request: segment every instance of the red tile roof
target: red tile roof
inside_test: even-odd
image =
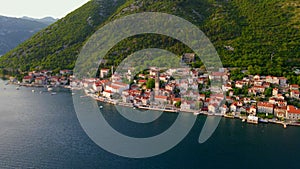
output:
[[[259,107],[264,107],[273,108],[274,106],[274,105],[268,102],[258,102],[257,105]]]
[[[296,114],[300,114],[300,109],[299,109],[294,106],[290,105],[286,107],[288,108],[287,109],[288,113]]]

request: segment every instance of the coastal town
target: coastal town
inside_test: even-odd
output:
[[[62,70],[57,74],[53,75],[51,70],[34,71],[30,72],[18,84],[13,77],[11,80],[19,85],[37,87],[46,86],[67,87],[73,89],[84,89],[86,95],[90,96],[99,101],[114,104],[136,108],[145,109],[161,110],[168,112],[190,112],[196,115],[201,114],[221,116],[229,118],[239,118],[250,123],[256,124],[260,122],[265,123],[271,122],[285,125],[298,125],[300,118],[300,108],[297,107],[300,100],[300,95],[299,86],[295,84],[289,84],[287,78],[283,77],[252,75],[245,75],[240,79],[236,80],[231,79],[234,68],[223,68],[215,72],[208,72],[199,68],[195,69],[187,68],[163,68],[152,67],[137,74],[133,74],[133,70],[129,68],[125,73],[120,74],[115,72],[109,68],[99,70],[99,77],[77,80],[72,74],[72,70]],[[221,92],[214,88],[210,83],[215,80],[222,81]]]

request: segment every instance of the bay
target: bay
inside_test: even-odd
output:
[[[73,107],[71,91],[64,89],[56,89],[57,95],[52,95],[43,88],[34,88],[35,92],[32,92],[32,88],[21,87],[18,91],[16,87],[11,85],[4,85],[4,81],[0,81],[0,168],[89,168],[112,169],[176,169],[239,168],[299,168],[298,163],[299,159],[298,154],[300,150],[300,128],[288,126],[285,130],[281,125],[265,124],[251,125],[238,120],[222,118],[221,122],[212,137],[206,142],[202,144],[198,144],[198,138],[206,118],[205,116],[198,116],[196,123],[185,139],[179,144],[171,150],[158,156],[144,159],[133,159],[121,157],[112,154],[104,150],[98,146],[89,138],[80,125]],[[149,137],[160,133],[169,127],[176,118],[178,114],[166,113],[154,122],[147,125],[136,125],[123,118],[116,110],[114,106],[100,103],[103,107],[103,113],[108,122],[117,130],[128,135],[140,137]]]

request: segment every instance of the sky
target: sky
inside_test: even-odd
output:
[[[4,16],[15,17],[21,17],[26,16],[34,18],[41,18],[49,16],[56,18],[61,18],[65,16],[69,13],[78,8],[90,0],[0,0],[0,15]]]

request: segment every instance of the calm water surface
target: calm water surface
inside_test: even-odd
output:
[[[77,119],[72,103],[72,98],[71,93],[67,90],[57,89],[57,95],[51,95],[47,92],[40,93],[39,91],[47,91],[43,88],[35,89],[36,93],[32,93],[31,88],[20,87],[20,90],[16,90],[15,86],[5,86],[3,81],[0,81],[0,168],[89,168],[112,169],[175,169],[240,168],[299,168],[300,136],[300,128],[294,127],[289,127],[286,129],[279,125],[266,124],[252,125],[243,123],[239,120],[226,119],[222,119],[217,130],[211,138],[204,144],[198,144],[197,140],[206,118],[205,116],[199,116],[195,125],[188,136],[178,145],[173,149],[159,156],[146,159],[130,159],[117,156],[109,153],[103,150],[90,140],[81,127]],[[115,129],[132,136],[137,136],[146,137],[158,134],[168,128],[176,118],[176,114],[166,113],[156,121],[147,125],[143,125],[137,126],[132,123],[130,123],[119,115],[113,106],[102,104],[104,107],[104,113],[105,117]]]

